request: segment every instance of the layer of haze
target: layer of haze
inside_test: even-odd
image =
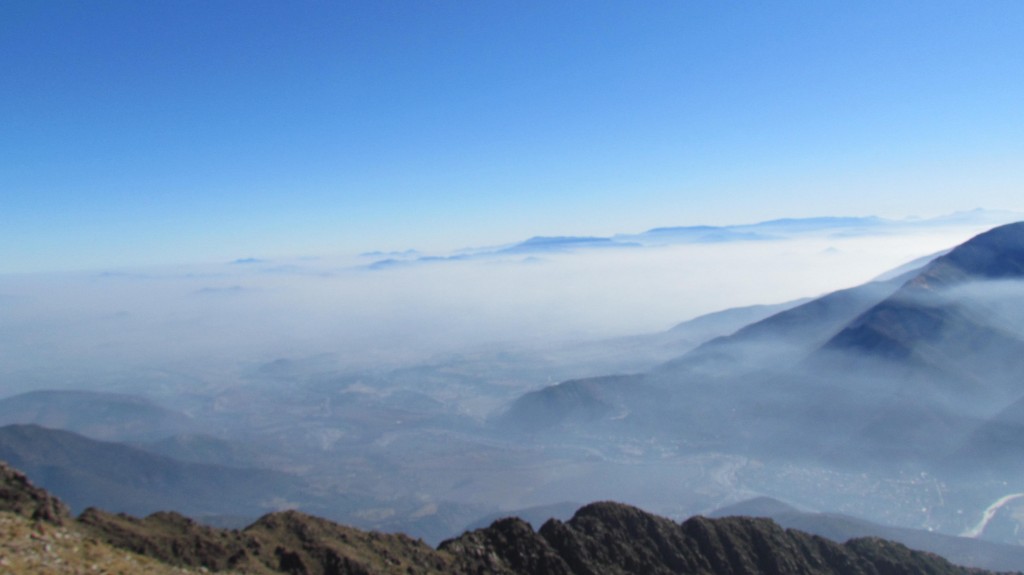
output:
[[[3,395],[38,387],[103,387],[112,374],[137,370],[164,370],[214,381],[240,368],[284,357],[307,357],[323,353],[336,354],[343,369],[385,370],[447,353],[495,344],[510,347],[597,339],[662,331],[694,316],[731,307],[785,302],[863,283],[888,270],[959,243],[980,230],[982,224],[970,222],[940,227],[895,227],[871,234],[845,236],[832,231],[766,240],[619,248],[538,255],[495,255],[459,260],[428,261],[372,270],[374,258],[249,261],[186,267],[153,267],[113,272],[8,276],[0,282],[0,360],[5,373]]]

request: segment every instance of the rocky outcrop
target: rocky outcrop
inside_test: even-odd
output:
[[[568,522],[550,520],[536,533],[528,532],[509,519],[442,544],[440,548],[459,556],[466,573],[517,573],[537,575],[623,575],[627,574],[776,575],[809,574],[862,575],[963,574],[984,572],[955,566],[935,555],[911,550],[899,544],[877,539],[858,539],[842,544],[794,530],[785,530],[770,520],[739,517],[716,519],[696,517],[679,524],[618,503],[605,502],[585,506]]]
[[[243,530],[219,529],[201,525],[177,513],[159,512],[142,519],[88,508],[75,522],[60,501],[32,485],[24,475],[0,463],[0,513],[39,525],[56,524],[47,529],[65,529],[76,543],[56,559],[46,554],[56,547],[43,545],[21,555],[40,565],[60,564],[75,572],[76,558],[87,563],[86,550],[99,546],[133,553],[130,557],[105,554],[121,562],[143,555],[179,569],[258,574],[285,573],[293,575],[455,574],[460,575],[668,575],[672,574],[727,575],[913,575],[960,575],[986,572],[958,567],[937,556],[880,539],[855,539],[842,544],[798,531],[783,529],[769,519],[696,517],[679,524],[623,504],[606,502],[584,506],[568,521],[549,520],[537,531],[521,519],[507,518],[445,542],[437,549],[404,535],[367,532],[294,511],[270,513]]]
[[[103,542],[116,547],[158,559],[172,565],[187,567],[201,567],[216,571],[240,569],[253,573],[272,572],[268,569],[260,569],[260,561],[254,559],[254,545],[237,531],[213,528],[199,524],[189,518],[173,512],[159,512],[141,519],[122,514],[113,514],[90,507],[79,516],[78,521],[82,531]]]
[[[506,518],[494,522],[490,527],[467,533],[458,538],[442,543],[439,549],[452,555],[455,559],[458,572],[467,574],[505,574],[532,573],[550,575],[571,575],[573,570],[544,537],[535,532],[529,524],[517,518]]]
[[[256,555],[266,565],[280,572],[305,575],[349,575],[392,574],[425,575],[439,573],[450,573],[450,559],[419,540],[404,535],[362,531],[298,512],[288,511],[266,515],[240,533],[253,544]]]
[[[62,525],[70,521],[70,511],[64,503],[44,490],[33,486],[24,474],[0,461],[0,511],[7,511],[30,519],[47,522],[57,525]]]
[[[201,569],[189,569],[172,566],[152,558],[139,555],[98,542],[79,531],[72,526],[60,526],[40,521],[35,521],[12,512],[0,511],[0,573],[11,575],[127,574],[134,575],[196,575],[209,572]]]
[[[382,573],[427,574],[450,572],[448,558],[420,541],[401,534],[383,534],[358,530],[295,511],[268,514],[242,531],[206,527],[175,513],[160,512],[139,520],[122,514],[116,515],[89,508],[78,520],[95,537],[111,545],[156,558],[170,564],[188,567],[200,567],[215,571],[235,570],[247,573],[286,573],[300,575],[357,575]]]

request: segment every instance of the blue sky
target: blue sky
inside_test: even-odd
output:
[[[741,223],[794,215],[933,215],[978,207],[1024,211],[1024,2],[914,2],[532,2],[16,1],[0,5],[0,273],[418,248],[436,250],[517,241],[536,234],[604,235],[672,225]]]

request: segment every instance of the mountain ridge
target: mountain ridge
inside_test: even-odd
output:
[[[162,512],[140,519],[88,509],[72,526],[89,541],[120,548],[183,568],[252,573],[285,573],[311,575],[426,573],[532,575],[662,574],[680,573],[737,575],[809,573],[847,575],[912,574],[981,574],[990,572],[956,566],[941,558],[880,539],[857,539],[841,544],[793,530],[784,530],[770,520],[735,517],[716,519],[696,517],[677,523],[620,503],[600,502],[581,507],[569,521],[549,520],[537,531],[521,519],[507,518],[442,543],[436,550],[404,535],[362,531],[294,511],[275,512],[264,516],[242,531],[203,527],[176,513]],[[43,491],[36,488],[19,472],[0,462],[0,510],[47,523],[70,523],[70,517]],[[18,504],[33,497],[57,513],[51,518],[38,515],[38,508]]]
[[[932,226],[976,222],[980,224],[1004,223],[1021,216],[1016,213],[979,210],[926,219],[893,220],[874,216],[786,218],[743,224],[662,226],[635,233],[618,233],[608,236],[540,235],[508,244],[475,248],[466,248],[444,255],[424,255],[415,250],[395,253],[369,252],[363,254],[370,257],[387,256],[364,267],[379,270],[415,264],[459,261],[476,258],[515,255],[537,255],[623,248],[635,248],[681,244],[703,244],[737,242],[773,241],[789,237],[799,237],[817,233],[845,236],[876,232],[887,229],[926,229]]]
[[[982,326],[972,327],[973,320],[938,296],[937,292],[974,280],[1018,279],[1024,276],[1024,222],[997,227],[973,238],[934,260],[907,281],[884,301],[867,310],[831,339],[824,347],[836,349],[853,348],[893,357],[908,357],[911,351],[909,340],[919,341],[937,335],[947,324],[956,323],[971,329],[981,330]],[[974,338],[985,336],[979,333]]]
[[[294,478],[279,472],[258,469],[236,468],[207,464],[182,462],[123,444],[93,440],[69,431],[55,430],[33,425],[0,426],[0,458],[40,478],[40,484],[63,494],[72,508],[80,510],[93,505],[100,505],[113,510],[141,514],[172,508],[201,516],[235,512],[242,508],[253,517],[269,510],[260,504],[269,492],[285,498],[294,490]],[[223,485],[233,485],[232,491],[223,490]]]
[[[557,405],[562,413],[587,413],[588,417],[563,422],[555,433],[530,437],[537,445],[569,446],[612,459],[622,453],[641,453],[636,460],[668,451],[681,456],[715,453],[771,467],[775,473],[789,474],[794,466],[818,480],[801,488],[775,481],[769,491],[753,479],[766,477],[751,469],[750,480],[729,476],[729,487],[800,502],[807,489],[818,490],[818,500],[859,481],[858,475],[891,481],[893,486],[912,476],[927,504],[912,506],[895,494],[889,506],[901,509],[900,521],[891,520],[891,509],[880,507],[857,514],[880,522],[959,533],[990,503],[1021,488],[1003,482],[1021,468],[1016,437],[1024,411],[1019,375],[1024,369],[1024,290],[1024,221],[994,228],[970,239],[914,271],[830,293],[742,327],[729,335],[715,338],[647,372],[633,375],[629,387],[600,378],[564,381],[531,393],[529,402],[540,407],[508,411],[530,423]],[[577,406],[567,405],[575,390],[586,390]]]

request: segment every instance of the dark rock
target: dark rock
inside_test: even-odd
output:
[[[23,473],[10,467],[0,460],[0,511],[8,511],[34,520],[43,521],[57,525],[64,525],[70,521],[70,511],[66,505],[43,489],[34,486]]]
[[[573,571],[544,538],[537,534],[529,524],[517,518],[508,518],[496,521],[490,527],[477,530],[441,544],[440,550],[455,555],[459,572],[470,574],[499,573],[530,573],[540,575],[571,575]]]
[[[749,575],[909,575],[913,574],[958,575],[987,573],[955,566],[936,555],[912,550],[900,544],[873,538],[858,539],[842,544],[794,530],[785,530],[769,519],[694,517],[680,524],[623,504],[604,502],[584,506],[568,521],[548,520],[537,533],[527,522],[510,517],[443,543],[437,550],[405,535],[361,531],[295,511],[267,514],[241,532],[203,526],[177,513],[159,512],[142,519],[90,509],[80,516],[77,527],[88,537],[175,565],[258,574],[285,573],[296,575],[453,574],[476,575],[661,575],[684,574]],[[66,508],[46,492],[32,486],[22,474],[0,464],[0,492],[7,509],[40,520],[70,522]]]
[[[567,523],[551,519],[535,534],[520,520],[502,520],[483,530],[478,530],[442,544],[441,549],[457,556],[462,573],[515,573],[549,575],[568,573],[579,575],[672,574],[754,575],[824,574],[849,575],[948,574],[985,573],[955,566],[936,555],[911,550],[902,545],[878,539],[858,539],[842,544],[794,530],[785,530],[770,520],[739,517],[716,519],[696,517],[679,524],[623,504],[604,502],[583,507]],[[466,556],[474,557],[475,563],[466,563]]]

